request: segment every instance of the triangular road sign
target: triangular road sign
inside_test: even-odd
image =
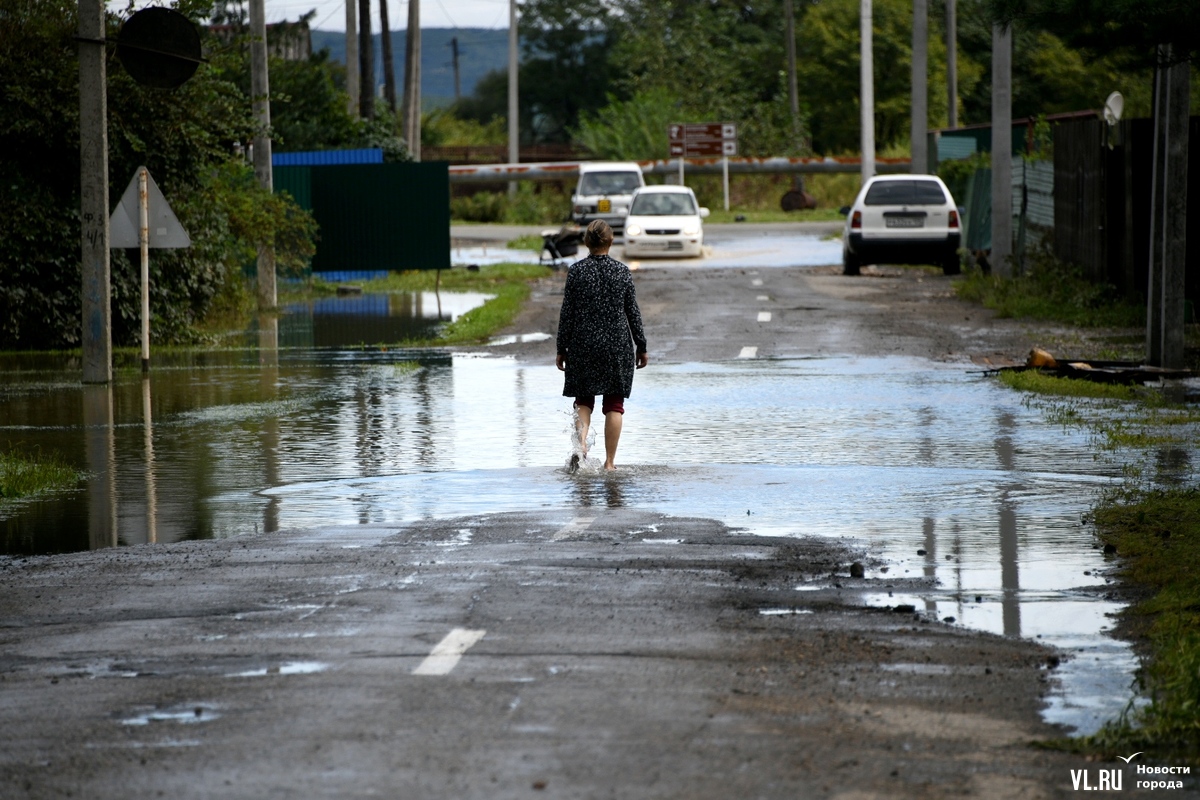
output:
[[[191,239],[169,206],[163,194],[147,171],[149,234],[149,247],[157,249],[185,248],[191,245]],[[139,248],[138,234],[139,224],[138,192],[138,178],[136,172],[110,219],[110,248]]]

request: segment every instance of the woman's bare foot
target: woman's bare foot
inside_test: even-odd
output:
[[[606,460],[604,464],[604,469],[607,471],[614,471],[617,469],[615,465],[612,461],[608,461]]]

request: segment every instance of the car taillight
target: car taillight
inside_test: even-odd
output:
[[[861,229],[862,225],[862,215],[861,211],[854,211],[851,218],[851,223],[850,227],[853,229]]]
[[[959,227],[959,219],[958,214],[956,210],[950,210],[948,216],[948,228],[955,229]]]

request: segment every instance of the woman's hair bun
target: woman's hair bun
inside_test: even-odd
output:
[[[614,235],[612,229],[605,221],[598,219],[592,221],[586,228],[583,239],[585,246],[590,250],[606,249],[611,245],[614,239]]]

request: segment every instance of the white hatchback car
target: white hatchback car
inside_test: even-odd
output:
[[[843,237],[843,275],[858,275],[862,265],[881,263],[938,265],[949,276],[960,272],[959,248],[961,243],[961,228],[959,214],[951,193],[937,175],[908,175],[875,176],[867,181],[858,194],[853,205],[845,209],[847,216]]]
[[[625,256],[701,256],[703,252],[703,232],[701,220],[709,215],[709,208],[700,207],[692,190],[683,186],[662,185],[642,187],[635,192],[625,226]]]

